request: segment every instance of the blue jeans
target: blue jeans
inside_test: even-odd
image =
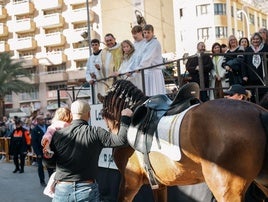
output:
[[[99,193],[98,184],[96,183],[80,183],[82,182],[76,183],[77,182],[69,183],[61,182],[56,185],[54,198],[53,198],[52,202],[100,202],[100,197]]]

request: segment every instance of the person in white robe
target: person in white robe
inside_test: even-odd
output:
[[[104,82],[100,81],[99,82],[95,82],[96,80],[101,79],[104,77],[101,69],[102,67],[101,54],[100,54],[102,50],[100,48],[100,42],[98,39],[94,39],[92,40],[91,41],[91,47],[93,52],[91,56],[88,58],[86,66],[86,81],[89,82],[90,85],[95,85],[93,86],[94,90],[94,97],[95,103],[92,104],[99,103],[99,102],[97,98],[97,94],[99,93],[103,95],[105,92],[105,86]]]
[[[134,46],[135,50],[134,54],[135,62],[133,66],[132,67],[133,69],[131,70],[136,70],[139,68],[138,64],[140,64],[143,54],[143,52],[146,41],[143,36],[143,31],[142,26],[138,25],[135,25],[132,29],[131,31],[133,39],[134,39]],[[137,71],[131,76],[135,77],[135,82],[137,87],[143,91],[144,91],[143,87],[143,83],[141,73],[141,71]]]
[[[154,33],[154,29],[152,25],[146,24],[143,29],[143,34],[146,41],[144,45],[142,57],[137,69],[144,68],[156,65],[163,64],[162,52],[161,51],[161,46],[158,40],[155,38]],[[162,65],[149,69],[144,70],[145,93],[147,96],[151,96],[159,94],[166,94],[166,91],[164,77],[162,71],[165,67],[164,65]]]

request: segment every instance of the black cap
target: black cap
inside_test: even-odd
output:
[[[18,117],[15,121],[15,125],[18,125],[22,123],[22,122]]]
[[[226,95],[231,95],[231,96],[235,94],[239,94],[246,95],[246,90],[242,85],[238,84],[235,84],[231,86],[228,90],[224,92]]]

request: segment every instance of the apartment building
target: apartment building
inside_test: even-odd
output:
[[[263,27],[267,28],[268,12],[268,1],[262,0],[197,0],[193,1],[185,0],[174,1],[174,16],[176,39],[176,50],[177,56],[181,58],[185,54],[194,54],[196,51],[196,44],[201,41],[205,42],[208,51],[210,51],[213,43],[216,42],[227,44],[228,36],[232,34],[238,38],[245,37],[250,37],[251,34]]]
[[[58,105],[57,98],[58,96],[57,89],[68,89],[60,91],[60,100],[63,105],[70,104],[74,97],[83,97],[90,100],[91,94],[90,89],[84,87],[85,81],[85,77],[86,61],[90,54],[88,39],[97,38],[103,41],[103,36],[107,33],[113,33],[119,42],[125,39],[132,39],[130,30],[133,25],[137,24],[137,15],[143,16],[148,24],[153,24],[155,28],[155,33],[162,45],[163,53],[175,52],[175,40],[173,8],[173,0],[163,0],[119,0],[115,1],[105,0],[1,0],[0,11],[0,52],[9,52],[14,60],[22,60],[24,68],[33,74],[32,80],[26,80],[34,85],[34,88],[29,92],[17,94],[12,93],[5,98],[6,109],[20,109],[28,115],[32,109],[39,109],[44,112],[54,110]],[[90,33],[90,37],[82,38],[86,33]]]

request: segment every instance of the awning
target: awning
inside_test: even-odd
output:
[[[58,103],[56,102],[51,102],[51,103],[47,105],[47,110],[55,110],[59,108],[58,105]],[[60,102],[60,107],[68,107],[68,104],[64,103],[65,102]]]
[[[10,114],[9,112],[9,117],[12,118],[15,116],[20,117],[18,118],[27,117],[29,116],[24,112],[11,112]]]

